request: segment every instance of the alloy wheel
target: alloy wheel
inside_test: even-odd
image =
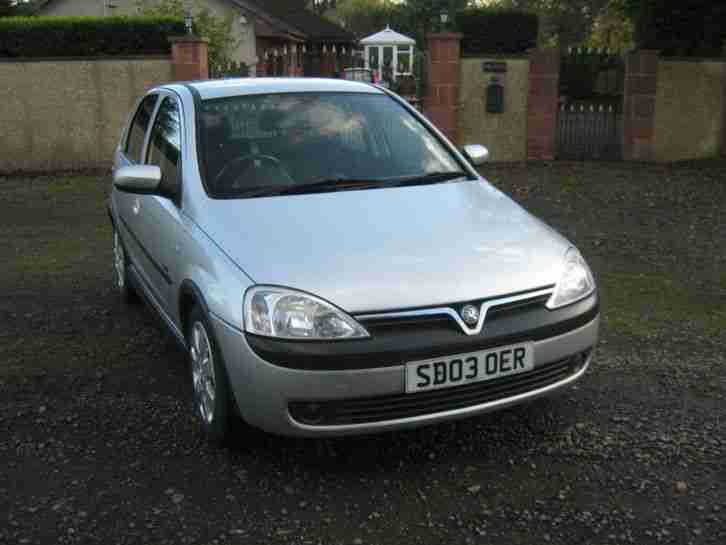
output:
[[[116,285],[119,290],[123,290],[126,282],[125,275],[126,271],[125,270],[126,265],[125,258],[125,253],[117,231],[114,231],[113,245],[114,265],[115,279]]]
[[[192,327],[190,350],[191,367],[195,399],[200,416],[208,424],[212,422],[215,406],[216,383],[215,376],[213,354],[209,338],[202,322],[195,322]]]

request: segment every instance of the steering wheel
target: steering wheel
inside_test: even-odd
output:
[[[259,161],[268,163],[277,168],[290,184],[294,184],[294,180],[290,175],[279,159],[272,156],[257,153],[253,153],[235,158],[225,165],[217,175],[214,180],[215,186],[220,186],[227,182],[226,178],[232,174],[239,175],[237,168],[246,163],[254,161]]]

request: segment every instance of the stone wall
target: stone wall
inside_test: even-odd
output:
[[[139,58],[92,60],[55,59],[16,61],[0,61],[0,88],[5,89],[0,109],[0,172],[37,172],[110,167],[113,153],[132,105],[149,88],[173,80],[173,67],[171,58],[145,57]]]
[[[458,144],[480,144],[489,148],[491,161],[522,161],[526,159],[527,120],[527,101],[529,86],[529,62],[527,58],[478,57],[476,58],[462,58],[461,63],[461,81],[459,89]],[[504,113],[486,113],[486,89],[494,75],[504,87]],[[484,73],[481,65],[486,62],[506,63],[506,73],[500,74]]]
[[[726,82],[726,63],[721,61],[691,60],[680,61],[661,58],[658,67],[658,81],[655,104],[654,141],[654,159],[660,161],[684,160],[718,155],[722,148],[724,124],[724,106]]]

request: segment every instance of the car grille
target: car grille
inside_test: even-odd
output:
[[[380,317],[373,316],[361,321],[372,335],[378,334],[384,335],[393,331],[403,331],[408,330],[429,333],[433,331],[451,331],[461,334],[461,329],[451,317],[445,314],[438,314],[401,317],[385,317],[385,313]],[[491,329],[498,320],[516,319],[534,310],[543,309],[546,301],[550,298],[550,293],[515,302],[492,307],[488,311],[484,329]],[[461,304],[451,305],[451,308],[460,308]]]
[[[413,394],[404,393],[384,396],[344,400],[292,402],[288,405],[291,417],[302,424],[318,426],[364,424],[411,417],[465,408],[518,395],[556,383],[576,373],[588,356],[589,351],[569,358],[538,367],[528,373],[472,384]]]

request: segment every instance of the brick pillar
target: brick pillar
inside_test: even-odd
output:
[[[626,57],[625,76],[625,87],[623,117],[624,126],[623,133],[623,156],[625,160],[646,161],[654,159],[654,127],[656,104],[657,76],[658,72],[658,52],[651,50],[643,50],[631,53]]]
[[[191,35],[170,38],[172,49],[173,76],[176,81],[199,80],[208,79],[209,75],[208,68],[208,40],[206,39]]]
[[[537,49],[529,51],[529,85],[527,103],[527,160],[553,160],[555,156],[555,145],[558,109],[560,66],[560,50],[553,48],[548,49]]]
[[[424,112],[431,122],[451,140],[456,143],[458,102],[460,74],[460,42],[463,35],[456,33],[438,33],[427,35],[428,50],[428,94],[426,98]]]

